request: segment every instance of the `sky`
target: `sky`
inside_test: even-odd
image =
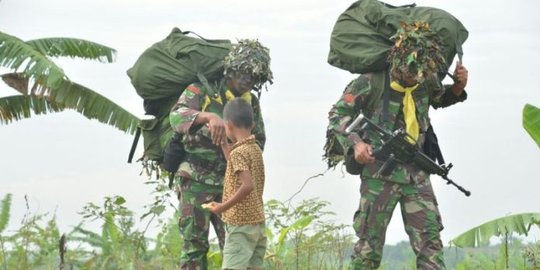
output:
[[[267,133],[267,142],[264,154],[267,175],[264,199],[288,200],[309,177],[325,171],[327,166],[322,160],[328,111],[337,100],[348,82],[357,76],[326,64],[330,34],[336,19],[352,2],[336,0],[231,0],[227,1],[117,0],[72,1],[62,0],[2,0],[0,4],[0,31],[28,40],[45,37],[72,37],[90,40],[115,48],[118,52],[116,62],[107,64],[75,59],[54,59],[70,79],[99,92],[140,117],[144,114],[141,99],[130,84],[126,71],[146,48],[165,37],[173,27],[194,31],[203,36],[214,39],[257,38],[270,49],[275,82],[261,97],[261,105]],[[415,1],[418,5],[442,8],[456,16],[469,29],[469,38],[464,45],[463,63],[469,71],[468,100],[451,107],[429,112],[445,158],[454,164],[450,177],[473,193],[469,198],[437,177],[431,177],[445,228],[441,233],[444,243],[471,228],[490,220],[512,214],[540,211],[540,181],[537,167],[540,162],[540,149],[522,127],[522,109],[527,102],[540,108],[540,97],[536,74],[540,68],[540,18],[535,12],[540,9],[540,1],[490,1],[437,0],[433,1]],[[142,165],[126,163],[133,137],[109,126],[87,119],[72,110],[60,113],[38,116],[0,127],[0,196],[13,193],[12,216],[9,225],[10,230],[17,228],[26,211],[25,195],[31,212],[55,214],[61,230],[68,231],[81,220],[80,211],[87,202],[101,203],[105,196],[121,195],[126,198],[128,207],[142,215],[143,206],[152,202],[152,187],[144,184],[148,177],[139,175]],[[344,174],[339,168],[310,181],[293,202],[316,197],[331,203],[328,209],[336,213],[336,222],[350,225],[359,201],[360,178]],[[387,231],[387,243],[392,244],[407,239],[398,207]],[[0,86],[0,97],[17,93],[2,82]],[[394,0],[387,3],[402,5],[411,2]],[[142,156],[142,141],[134,156]]]

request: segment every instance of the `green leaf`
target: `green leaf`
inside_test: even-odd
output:
[[[284,245],[286,237],[288,233],[291,228],[292,227],[285,227],[280,230],[280,233],[278,239],[278,251]]]
[[[500,236],[507,233],[516,233],[520,235],[527,235],[532,225],[540,226],[540,213],[524,213],[495,219],[473,228],[463,233],[450,241],[450,244],[459,247],[478,247],[489,242],[489,239],[494,236]]]
[[[158,215],[158,216],[162,214],[165,210],[166,209],[165,205],[160,205],[153,207],[151,211],[156,215]]]
[[[415,59],[413,54],[412,53],[408,55],[406,61],[406,65],[410,65],[411,63],[415,62]]]
[[[12,195],[8,193],[0,203],[0,233],[6,228],[9,221],[10,214],[11,200]]]
[[[310,225],[312,221],[313,221],[315,217],[311,215],[307,216],[304,216],[299,219],[290,226],[292,230],[298,230],[303,229]]]
[[[127,133],[134,134],[137,128],[139,122],[139,118],[105,97],[90,89],[76,83],[65,81],[59,87],[50,92],[50,96],[43,97],[38,95],[18,96],[12,96],[0,98],[0,124],[8,124],[12,122],[32,117],[31,111],[36,115],[54,112],[59,112],[65,109],[73,109],[80,113],[88,119],[95,119],[100,122],[117,128]]]
[[[7,124],[13,121],[18,121],[26,118],[30,118],[32,114],[39,115],[48,113],[53,112],[59,112],[64,110],[65,108],[55,103],[50,102],[46,99],[35,96],[24,96],[21,95],[17,96],[11,96],[0,98],[0,124]]]
[[[82,229],[81,225],[77,225],[74,229],[72,233],[70,233],[67,237],[68,241],[77,242],[83,242],[90,245],[91,246],[97,248],[102,248],[103,244],[103,240],[101,236],[98,234],[88,230]],[[77,236],[73,234],[80,234],[80,236]]]
[[[178,214],[175,214],[173,218],[171,218],[167,226],[167,232],[164,240],[167,251],[168,249],[172,255],[173,254],[176,256],[180,256],[183,247],[182,245],[183,243],[182,238],[178,229]]]
[[[272,231],[269,227],[266,227],[265,230],[265,234],[267,238],[270,241],[268,242],[272,242],[274,238],[274,235]]]
[[[80,39],[66,38],[48,38],[32,40],[26,42],[16,37],[0,32],[0,67],[4,67],[13,71],[13,73],[1,75],[4,82],[26,96],[13,96],[0,99],[0,124],[5,124],[18,120],[31,117],[31,112],[38,114],[61,111],[65,109],[73,109],[90,119],[95,119],[102,123],[113,126],[127,133],[135,134],[139,119],[118,105],[101,95],[83,86],[70,81],[64,73],[48,56],[53,57],[63,56],[97,60],[103,62],[114,62],[115,50],[100,44]]]
[[[93,42],[81,39],[69,38],[62,37],[60,38],[45,38],[26,41],[25,43],[29,45],[42,54],[51,57],[69,57],[74,58],[76,57],[84,59],[96,60],[105,63],[110,63],[114,62],[116,54],[115,50],[109,47]]]
[[[526,104],[523,109],[523,126],[525,129],[537,144],[540,148],[540,109],[532,105],[528,104]]]
[[[121,237],[121,233],[116,223],[115,224],[114,213],[109,211],[104,214],[104,223],[102,226],[102,234],[103,244],[102,248],[104,254],[110,254],[116,250],[116,248],[120,243]]]
[[[54,62],[49,59],[43,54],[36,50],[35,48],[16,37],[0,32],[0,67],[4,67],[17,72],[22,72],[29,78],[35,81],[43,80],[42,84],[48,87],[55,87],[62,81],[67,78],[62,69],[57,66]]]
[[[114,204],[119,205],[121,205],[125,203],[127,201],[121,196],[116,196],[116,198],[114,202]]]

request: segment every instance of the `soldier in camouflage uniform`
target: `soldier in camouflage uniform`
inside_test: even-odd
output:
[[[225,236],[223,224],[219,217],[207,210],[202,208],[201,204],[213,201],[222,202],[223,180],[226,167],[226,161],[221,150],[221,145],[226,139],[222,117],[223,109],[226,102],[236,97],[241,97],[253,106],[254,112],[255,127],[252,132],[262,150],[265,142],[265,134],[263,121],[257,97],[250,92],[254,89],[259,91],[266,82],[272,82],[272,73],[269,66],[270,62],[269,50],[257,41],[251,40],[240,40],[238,44],[234,45],[230,53],[224,60],[224,78],[220,81],[204,84],[196,83],[187,87],[172,110],[170,117],[171,127],[177,132],[183,134],[183,142],[186,153],[186,159],[181,163],[176,176],[176,181],[179,185],[180,216],[179,221],[180,231],[184,241],[181,259],[181,269],[207,269],[207,260],[209,223],[212,223],[222,250]]]
[[[444,269],[444,265],[440,232],[443,228],[436,200],[428,174],[413,165],[398,165],[390,175],[385,177],[375,175],[384,162],[373,158],[372,151],[382,145],[374,133],[361,134],[353,133],[347,134],[343,131],[360,112],[368,116],[377,124],[388,130],[403,128],[415,139],[418,146],[422,148],[425,138],[425,132],[430,125],[428,113],[430,105],[435,108],[445,107],[465,100],[468,94],[464,91],[468,76],[467,70],[458,62],[455,72],[456,81],[453,85],[443,86],[437,78],[437,73],[445,72],[446,67],[440,46],[427,24],[411,29],[406,27],[398,32],[395,45],[389,54],[390,69],[378,74],[374,73],[362,75],[350,83],[339,100],[333,107],[329,114],[330,125],[329,130],[330,137],[342,146],[345,154],[350,148],[356,162],[363,165],[360,175],[361,180],[359,209],[354,214],[354,229],[359,239],[355,245],[350,269],[377,269],[380,264],[385,238],[385,233],[395,207],[399,201],[404,224],[412,247],[417,257],[417,269]],[[383,91],[390,91],[387,101],[381,99],[374,101],[369,101],[379,82],[374,78],[380,78],[389,77]],[[406,35],[416,30],[418,39]],[[414,104],[405,105],[406,99],[411,97]],[[405,60],[409,54],[414,54],[414,61]],[[418,42],[422,37],[432,42]],[[414,109],[410,118],[409,110],[411,105]],[[403,93],[404,88],[408,94]]]

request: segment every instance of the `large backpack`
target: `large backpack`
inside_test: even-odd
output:
[[[147,162],[152,161],[153,165],[162,163],[165,149],[174,133],[170,125],[169,116],[171,109],[185,88],[193,82],[202,82],[209,90],[213,90],[208,82],[220,79],[223,75],[223,60],[231,48],[231,42],[227,40],[209,40],[198,36],[198,38],[187,36],[190,32],[183,32],[178,28],[174,28],[170,34],[163,40],[156,43],[144,51],[132,67],[127,72],[136,91],[144,100],[144,107],[147,115],[152,115],[154,118],[141,120],[130,154],[128,162],[131,162],[139,136],[142,132],[144,143],[143,161]],[[173,144],[176,154],[181,154],[177,151],[183,151],[180,135],[176,135]],[[173,172],[174,168],[167,171]]]
[[[462,45],[468,37],[468,31],[454,16],[443,10],[430,7],[419,7],[414,4],[397,7],[375,0],[359,0],[353,4],[339,16],[335,24],[331,35],[330,50],[328,57],[328,63],[341,69],[360,74],[384,70],[387,66],[387,53],[394,43],[389,39],[397,32],[401,22],[409,23],[416,21],[428,22],[431,28],[441,39],[445,52],[447,66],[449,66],[457,53],[460,58],[462,54]]]

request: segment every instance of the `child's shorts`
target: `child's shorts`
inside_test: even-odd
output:
[[[245,225],[234,225],[226,224],[226,233],[225,244],[223,252],[223,262],[222,269],[236,269],[257,268],[262,268],[264,256],[265,255],[267,239],[265,233],[265,224]]]

